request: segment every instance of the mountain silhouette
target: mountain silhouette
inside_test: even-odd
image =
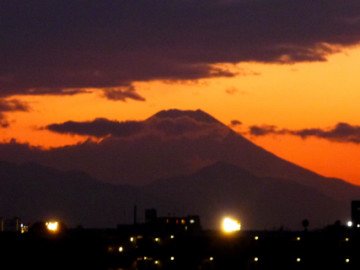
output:
[[[184,214],[199,214],[206,221],[206,225],[213,228],[219,227],[221,218],[227,215],[238,217],[242,221],[244,228],[269,229],[274,227],[301,228],[301,221],[305,218],[310,219],[313,227],[318,228],[334,222],[335,220],[346,218],[349,212],[350,202],[341,203],[312,188],[304,186],[294,182],[283,179],[257,177],[245,170],[230,164],[218,162],[190,175],[168,179],[163,179],[151,184],[144,189],[143,198],[154,197],[148,195],[157,194],[161,201],[166,201],[166,211]],[[155,205],[156,208],[164,209],[164,205]],[[154,202],[146,201],[143,203],[153,205]]]
[[[63,172],[52,168],[46,167],[33,163],[16,164],[7,162],[0,162],[0,215],[4,217],[11,218],[17,216],[27,222],[33,223],[39,221],[45,221],[49,219],[58,219],[73,227],[80,225],[91,227],[109,227],[109,225],[115,226],[119,221],[128,222],[133,220],[132,210],[134,199],[135,189],[131,187],[127,186],[112,185],[98,181],[84,173],[75,171]]]
[[[85,173],[87,181],[83,182],[83,197],[78,202],[85,201],[84,205],[92,203],[86,198],[87,187],[102,185],[110,187],[121,186],[119,194],[133,204],[134,200],[121,191],[130,188],[137,191],[138,202],[142,202],[143,208],[155,204],[163,213],[184,212],[193,209],[195,215],[196,209],[210,220],[214,215],[206,211],[206,202],[216,198],[218,203],[224,201],[222,209],[231,208],[245,211],[250,224],[266,224],[263,220],[258,219],[259,212],[263,211],[264,217],[278,208],[278,214],[268,218],[269,224],[275,224],[275,216],[285,215],[280,219],[291,218],[284,213],[291,214],[291,209],[301,209],[298,219],[311,217],[306,209],[312,209],[314,213],[319,214],[318,225],[335,218],[348,218],[350,200],[360,199],[360,188],[339,179],[327,178],[282,159],[254,144],[210,115],[200,110],[192,111],[183,111],[173,109],[159,112],[145,120],[136,123],[137,128],[127,132],[120,132],[121,125],[117,126],[118,135],[109,135],[99,142],[88,141],[75,145],[46,149],[13,142],[0,144],[0,151],[7,154],[2,159],[19,164],[30,162],[53,168],[59,172],[70,171],[80,171]],[[199,190],[193,197],[180,197],[180,190]],[[93,198],[92,202],[101,201],[96,192],[97,188],[92,188],[89,192]],[[174,209],[166,209],[165,205],[172,205]],[[132,208],[128,203],[124,203],[126,209]],[[164,190],[159,194],[156,193],[156,189]],[[300,191],[309,196],[302,196]],[[190,184],[199,185],[193,188]],[[47,178],[49,189],[51,185]],[[178,189],[171,188],[178,185]],[[7,191],[11,195],[11,188]],[[214,197],[207,195],[214,193]],[[22,166],[19,171],[24,171]],[[272,210],[267,213],[267,208]],[[97,203],[92,204],[96,208]],[[216,175],[216,179],[211,178]]]
[[[163,179],[141,187],[134,187],[104,183],[93,178],[84,173],[73,171],[65,172],[33,163],[17,164],[5,162],[0,162],[0,214],[7,217],[19,216],[26,222],[34,223],[41,220],[59,219],[72,228],[77,226],[110,228],[122,223],[132,223],[134,216],[133,207],[137,204],[138,211],[137,218],[139,222],[144,221],[144,212],[146,208],[157,208],[159,215],[200,215],[204,228],[219,228],[222,217],[229,215],[237,217],[242,221],[244,229],[270,229],[282,227],[296,229],[301,228],[301,221],[305,218],[311,221],[311,228],[320,228],[335,221],[346,217],[349,210],[349,203],[341,203],[313,189],[294,182],[281,179],[257,177],[249,172],[236,166],[227,163],[219,162],[204,168],[195,173],[168,179]]]

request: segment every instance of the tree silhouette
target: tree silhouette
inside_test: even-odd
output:
[[[304,219],[302,222],[302,226],[304,227],[304,231],[307,231],[307,229],[309,225],[309,220],[308,219]]]

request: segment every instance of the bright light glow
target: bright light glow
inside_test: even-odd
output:
[[[347,224],[348,227],[352,227],[353,226],[353,222],[352,221],[348,221]]]
[[[345,238],[345,241],[348,242],[349,240],[349,238]]]
[[[130,242],[134,242],[134,237],[130,237]]]
[[[171,261],[174,261],[175,259],[174,255],[173,257],[172,255],[170,258]]]
[[[155,242],[160,242],[160,238],[155,238]]]
[[[193,224],[195,223],[195,220],[194,219],[190,219],[190,223]]]
[[[254,260],[256,262],[260,259],[257,257],[255,257]]]
[[[176,237],[173,235],[171,235],[170,238],[173,239]]]
[[[301,262],[301,258],[297,258],[296,260],[297,262]]]
[[[254,240],[258,240],[259,238],[260,237],[256,236],[255,235]]]
[[[209,260],[212,261],[215,259],[212,257],[210,257]]]
[[[223,231],[228,233],[238,231],[240,231],[241,227],[241,226],[240,222],[234,219],[228,217],[223,219],[222,227]]]
[[[349,263],[350,261],[349,257],[348,259],[347,257],[345,260],[345,263]]]
[[[45,224],[48,230],[52,232],[57,232],[59,228],[58,227],[59,223],[56,221],[52,222],[46,222]]]
[[[297,237],[296,240],[299,241],[301,240],[301,237]]]
[[[121,245],[118,250],[119,252],[123,252],[124,250],[124,249]]]
[[[154,264],[158,265],[156,264],[159,264],[159,262],[160,261],[156,260],[155,259]]]

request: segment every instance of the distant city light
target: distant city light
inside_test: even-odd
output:
[[[45,224],[48,230],[52,232],[57,232],[59,228],[59,223],[56,221],[52,221],[54,222],[46,222]]]
[[[259,260],[258,256],[257,258],[256,256],[254,259],[255,262],[258,262]]]
[[[124,250],[124,249],[121,245],[118,249],[119,252],[123,252]]]
[[[170,238],[173,239],[176,237],[173,235],[171,235]]]
[[[350,261],[349,257],[348,259],[347,257],[345,260],[345,263],[349,263]]]
[[[160,238],[156,237],[158,238],[155,238],[155,242],[160,242]]]
[[[224,232],[229,233],[237,231],[240,231],[241,227],[241,223],[237,220],[227,217],[225,219],[224,217],[222,224],[222,228]]]
[[[174,261],[175,259],[174,255],[173,257],[172,255],[170,258],[171,261]]]
[[[301,240],[301,237],[297,237],[296,240],[299,241]]]
[[[255,235],[254,240],[259,240],[259,238],[260,237],[256,236]]]
[[[348,221],[347,224],[348,227],[352,227],[353,226],[353,222],[352,221]]]
[[[209,260],[212,261],[215,259],[212,257],[210,257]]]
[[[296,261],[297,262],[301,262],[301,258],[297,258]]]

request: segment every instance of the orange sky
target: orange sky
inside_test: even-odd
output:
[[[18,141],[48,147],[72,144],[87,138],[77,136],[59,135],[40,129],[46,125],[70,120],[77,121],[91,120],[97,117],[120,120],[142,120],[161,110],[170,108],[187,109],[201,109],[226,124],[236,119],[244,123],[235,130],[245,133],[249,126],[266,124],[288,129],[323,128],[333,127],[339,122],[345,122],[354,125],[360,125],[360,108],[358,103],[360,99],[360,81],[358,77],[358,68],[360,64],[360,48],[353,48],[331,56],[327,62],[302,63],[290,65],[250,63],[226,66],[228,68],[239,72],[238,76],[231,78],[216,78],[182,82],[158,81],[135,83],[136,91],[147,101],[138,101],[129,99],[125,102],[107,100],[98,89],[88,89],[90,93],[86,93],[69,96],[13,96],[8,99],[18,99],[28,103],[31,108],[30,112],[17,112],[5,113],[11,127],[0,129],[0,137],[4,142],[14,138]],[[356,161],[360,159],[360,144],[331,142],[324,139],[309,138],[303,139],[288,135],[272,135],[261,137],[256,137],[245,134],[248,139],[279,156],[323,175],[341,178],[352,183],[360,184],[360,173]]]

